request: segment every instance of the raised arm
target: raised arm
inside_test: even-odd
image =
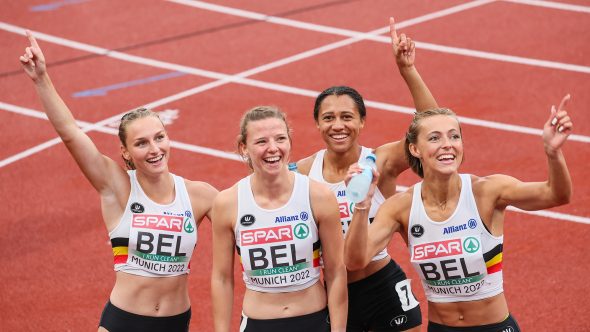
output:
[[[344,259],[346,267],[352,271],[362,269],[368,265],[373,257],[381,250],[387,246],[394,233],[400,229],[399,223],[395,220],[394,215],[395,202],[392,200],[395,196],[386,200],[384,204],[380,207],[373,221],[369,227],[368,218],[372,200],[375,191],[379,176],[378,172],[374,171],[372,183],[366,198],[361,202],[355,204],[351,221],[345,238],[344,251]],[[356,163],[349,168],[346,182],[348,182],[353,175],[360,172],[361,168]]]
[[[311,200],[314,217],[318,223],[320,240],[322,245],[322,255],[324,266],[324,278],[326,285],[330,318],[331,331],[346,331],[346,325],[348,308],[347,285],[347,277],[346,268],[343,261],[343,246],[342,231],[337,200],[332,192],[326,187],[316,182],[311,181]]]
[[[233,223],[237,208],[237,194],[234,186],[229,189],[221,192],[214,201],[212,212],[213,236],[213,262],[211,280],[211,290],[213,310],[214,328],[215,332],[230,332],[234,292],[234,275],[233,271],[235,238],[234,239]]]
[[[391,43],[397,66],[411,93],[413,98],[415,107],[418,112],[439,107],[437,106],[436,100],[419,74],[414,64],[415,60],[415,44],[413,40],[402,33],[398,38],[394,19],[390,17],[390,27]]]
[[[394,18],[390,18],[390,30],[392,50],[399,70],[409,89],[413,99],[416,110],[419,112],[438,107],[435,99],[415,67],[415,44],[411,38],[402,33],[398,36],[395,26]],[[396,188],[396,182],[398,175],[409,167],[404,150],[404,142],[402,140],[385,144],[377,148],[375,152],[377,156],[377,163],[381,176],[378,186],[380,190],[386,198],[395,194]]]
[[[500,207],[511,205],[524,210],[537,210],[549,208],[568,203],[572,194],[572,183],[566,162],[561,148],[571,133],[573,128],[573,124],[566,110],[566,106],[570,98],[569,94],[562,99],[558,109],[552,106],[550,115],[543,128],[543,136],[544,148],[548,163],[548,177],[547,181],[541,182],[522,182],[511,177],[501,177],[501,190],[497,204]]]
[[[102,194],[110,190],[111,192],[115,190],[114,186],[121,177],[126,176],[124,170],[111,159],[101,154],[91,140],[77,125],[70,111],[55,89],[47,72],[45,59],[43,53],[36,40],[28,30],[26,34],[31,45],[25,49],[25,54],[19,58],[24,70],[34,83],[38,95],[49,120],[79,166],[92,185]]]

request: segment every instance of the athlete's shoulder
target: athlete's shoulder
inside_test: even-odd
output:
[[[297,172],[305,175],[309,175],[311,168],[316,157],[317,153],[315,153],[294,163]]]
[[[496,174],[485,176],[480,176],[469,174],[470,177],[474,193],[488,193],[497,191],[501,191],[508,186],[512,185],[519,181],[515,178],[507,175],[501,174]]]
[[[406,190],[395,194],[386,200],[392,202],[389,204],[395,204],[395,205],[403,207],[410,206],[412,202],[414,190],[414,186],[411,186]]]
[[[309,178],[310,188],[310,193],[312,194],[312,198],[319,199],[326,199],[331,197],[335,197],[334,194],[326,184],[317,181],[313,179]]]
[[[232,204],[233,203],[237,203],[238,195],[238,183],[235,183],[234,185],[230,187],[220,191],[216,196],[214,202],[215,206],[220,207]]]
[[[196,196],[194,197],[211,198],[215,198],[219,191],[214,187],[208,183],[203,181],[195,181],[184,179],[184,182],[188,192],[191,197]]]

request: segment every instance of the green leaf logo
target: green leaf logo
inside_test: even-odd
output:
[[[478,240],[474,237],[469,237],[465,239],[463,243],[463,246],[466,252],[471,253],[473,253],[478,251],[480,247],[480,244]]]
[[[294,235],[299,239],[304,239],[308,237],[309,233],[309,229],[307,225],[303,223],[298,223],[300,224],[295,225],[294,230]]]
[[[195,229],[190,221],[190,218],[186,217],[184,223],[184,229],[187,233],[191,233],[194,232]]]

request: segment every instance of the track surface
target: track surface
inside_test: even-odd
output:
[[[4,206],[0,220],[0,250],[5,258],[0,266],[0,331],[94,331],[114,281],[110,244],[101,219],[98,197],[42,115],[41,108],[29,79],[23,74],[17,59],[26,45],[23,28],[32,29],[45,51],[54,83],[82,126],[100,122],[89,134],[103,152],[118,161],[119,146],[109,119],[143,104],[175,116],[168,128],[175,145],[170,170],[187,178],[206,181],[223,190],[247,174],[247,169],[232,153],[240,115],[255,104],[274,104],[286,111],[294,131],[293,161],[311,154],[323,146],[312,117],[314,96],[328,86],[343,84],[353,86],[363,94],[370,108],[361,143],[371,147],[401,138],[409,122],[412,102],[392,58],[386,28],[389,16],[395,16],[400,32],[406,32],[418,42],[417,67],[440,103],[462,115],[467,157],[461,172],[480,174],[506,173],[527,181],[544,180],[547,169],[539,132],[551,106],[568,92],[573,96],[569,110],[575,122],[574,134],[564,148],[574,183],[575,196],[570,204],[534,215],[517,212],[507,212],[504,264],[505,290],[511,310],[524,331],[590,331],[587,244],[590,240],[590,179],[587,166],[590,155],[590,55],[587,36],[590,31],[590,4],[586,1],[427,1],[423,0],[275,1],[194,1],[110,0],[28,1],[4,0],[0,17],[0,141],[0,197]],[[199,241],[189,282],[193,313],[190,331],[211,331],[210,279],[211,257],[210,223],[206,222],[199,230]],[[422,304],[426,302],[400,238],[396,238],[389,250],[415,282],[413,286]],[[237,328],[243,286],[237,277],[233,328]],[[410,186],[418,179],[408,171],[400,178],[400,186]]]

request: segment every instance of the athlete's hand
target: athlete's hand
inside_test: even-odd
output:
[[[393,17],[390,17],[390,26],[391,44],[398,68],[401,69],[414,66],[415,57],[415,44],[410,37],[408,37],[403,33],[398,37],[395,26],[395,21]]]
[[[551,110],[551,114],[544,126],[543,131],[543,141],[545,146],[545,150],[548,155],[553,155],[565,142],[572,131],[573,127],[573,123],[565,108],[571,96],[568,93],[561,101],[557,110],[553,104]]]
[[[377,187],[378,180],[380,175],[376,169],[372,169],[373,178],[366,196],[364,200],[355,204],[355,207],[361,209],[366,209],[370,208],[373,196]],[[361,173],[364,169],[357,163],[353,163],[349,168],[346,175],[345,180],[345,184],[348,186],[351,178],[356,175]]]
[[[22,65],[24,70],[29,77],[34,81],[38,81],[42,76],[46,74],[46,64],[45,59],[43,53],[36,40],[32,35],[30,31],[26,30],[26,35],[29,40],[30,46],[25,48],[25,53],[19,59]]]

